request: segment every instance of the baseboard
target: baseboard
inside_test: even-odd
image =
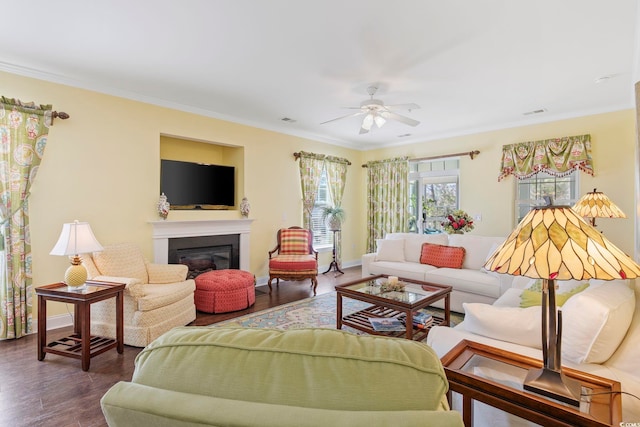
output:
[[[47,316],[47,330],[52,330],[69,326],[73,326],[73,315],[68,313],[66,314],[62,314],[51,316]],[[34,320],[37,322],[37,319]]]

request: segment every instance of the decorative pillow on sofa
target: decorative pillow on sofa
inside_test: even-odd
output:
[[[441,268],[450,268],[461,269],[465,255],[465,248],[441,245],[429,243],[423,243],[421,252],[420,263],[432,265]]]
[[[448,239],[447,234],[443,233],[435,234],[421,234],[411,233],[414,235],[404,239],[405,244],[404,247],[404,253],[405,261],[419,263],[421,255],[422,247],[422,243],[429,243],[443,245],[448,245]]]
[[[542,295],[541,284],[540,287],[534,290],[533,287],[523,290],[521,296],[520,307],[527,308],[525,307],[537,306],[541,306]],[[559,307],[563,306],[568,299],[577,294],[587,289],[589,286],[589,282],[584,282],[568,291],[568,292],[561,293],[557,291],[555,295],[556,305]]]
[[[532,307],[528,308],[497,306],[480,303],[462,303],[465,312],[464,327],[469,332],[499,340],[518,344],[534,348],[541,349],[541,322],[542,316],[540,307]]]
[[[600,286],[593,286],[569,299],[562,308],[563,318],[562,347],[563,358],[576,363],[602,363],[608,360],[618,347],[624,338],[631,323],[635,308],[635,294],[625,281],[612,281]]]
[[[375,258],[376,261],[381,261],[404,262],[404,239],[376,239],[377,246],[377,250]]]

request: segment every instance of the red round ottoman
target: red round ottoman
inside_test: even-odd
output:
[[[195,277],[196,288],[194,297],[197,310],[209,313],[221,313],[240,310],[247,308],[255,303],[255,277],[250,273],[246,271],[233,269],[225,269],[221,270],[213,270],[199,275]]]

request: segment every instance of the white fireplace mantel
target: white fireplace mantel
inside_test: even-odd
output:
[[[210,236],[217,235],[238,234],[240,242],[239,254],[240,256],[239,264],[241,270],[249,270],[250,262],[250,229],[253,219],[233,219],[229,220],[206,220],[184,221],[152,221],[151,223],[153,230],[152,236],[154,240],[154,262],[164,264],[168,263],[169,239],[173,238],[188,237]]]

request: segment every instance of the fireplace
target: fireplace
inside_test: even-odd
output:
[[[169,263],[169,241],[180,238],[203,237],[214,237],[224,235],[236,235],[239,239],[239,268],[246,271],[250,271],[250,230],[253,219],[227,219],[225,220],[199,220],[177,221],[172,220],[156,221],[151,222],[153,229],[154,262],[161,264]],[[184,246],[183,249],[190,246]]]
[[[213,270],[230,269],[239,269],[239,235],[234,234],[230,235],[223,235],[169,238],[168,263],[182,264],[187,265],[189,269],[188,279],[194,278],[200,274]]]

